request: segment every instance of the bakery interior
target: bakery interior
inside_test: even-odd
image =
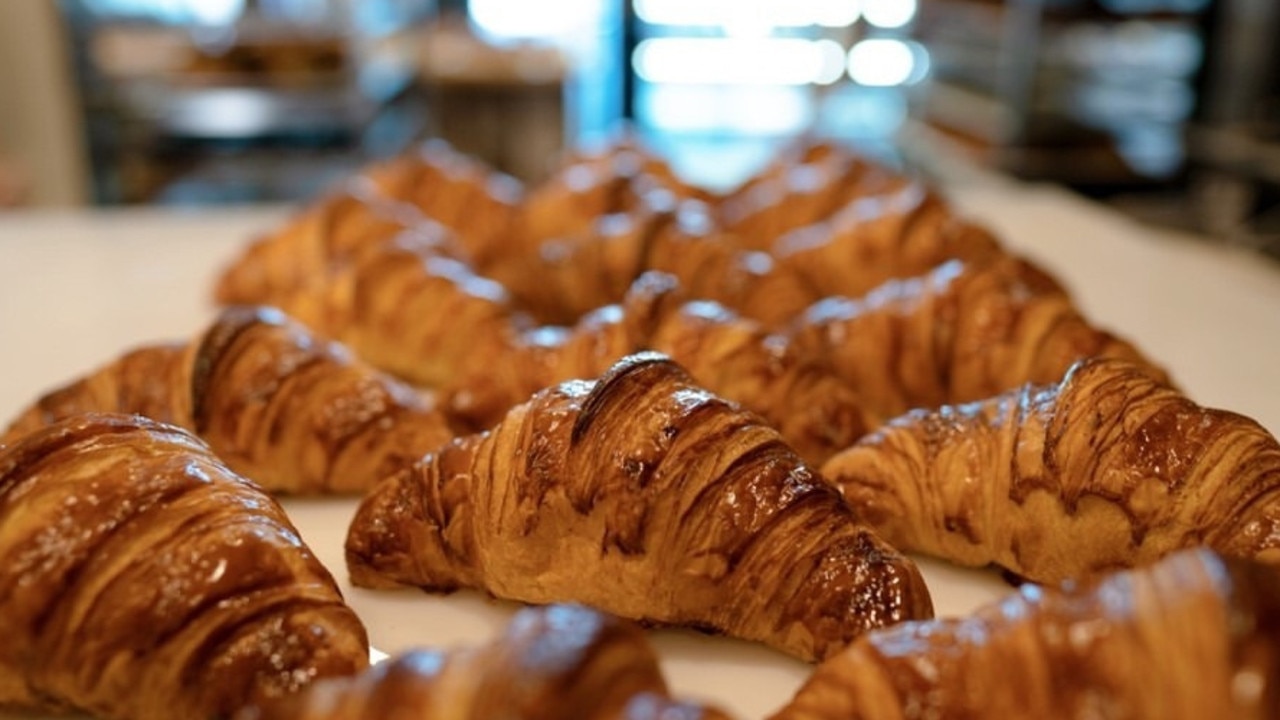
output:
[[[217,315],[214,286],[251,243],[284,227],[358,174],[440,142],[526,189],[554,179],[568,159],[635,142],[690,187],[731,196],[801,139],[835,146],[928,187],[1011,250],[1044,268],[1091,321],[1136,346],[1198,406],[1225,409],[1253,421],[1268,449],[1280,427],[1280,103],[1280,4],[1270,0],[331,0],[38,0],[0,3],[0,333],[8,376],[0,381],[0,422],[9,422],[40,396],[145,343],[195,338]],[[355,506],[353,499],[286,497],[283,506],[363,621],[378,652],[473,644],[493,638],[523,606],[473,589],[437,597],[412,589],[374,592],[346,578],[343,540]],[[733,717],[836,718],[786,703],[810,677],[811,665],[756,643],[674,628],[649,631],[672,695],[710,703]],[[960,617],[1013,594],[1018,574],[919,558],[936,615]],[[1267,676],[1237,671],[1232,698],[1259,696],[1280,714],[1280,581],[1264,585],[1272,614],[1259,621],[1273,662]],[[1213,707],[1156,681],[1120,700],[1150,712],[1115,717],[1213,717]],[[1165,660],[1183,677],[1202,672],[1154,644],[1146,652],[1097,660],[1136,686],[1139,666]],[[1111,632],[1094,617],[1053,641],[1080,649]],[[44,709],[6,710],[4,650],[0,649],[0,720],[43,720]],[[1102,601],[1078,601],[1073,607],[1120,614],[1122,582]],[[961,629],[893,645],[979,642]],[[1170,583],[1213,575],[1184,556]],[[1027,589],[1003,615],[1034,614],[1040,598]],[[1114,717],[1082,700],[1060,717]],[[4,473],[13,471],[0,461],[0,550],[4,549]],[[959,693],[968,700],[1002,691],[994,681]],[[1013,703],[989,717],[1039,716]],[[661,715],[644,716],[721,719],[715,712]],[[1266,451],[1264,461],[1280,468],[1280,449]],[[1280,487],[1280,469],[1261,473]],[[1167,462],[1195,464],[1176,451]],[[535,626],[553,619],[520,615]]]
[[[6,178],[4,206],[216,205],[299,201],[363,164],[398,153],[423,137],[442,137],[524,180],[543,177],[563,149],[597,141],[627,122],[694,181],[727,186],[747,175],[780,140],[803,131],[839,139],[886,159],[929,173],[943,144],[949,158],[1022,179],[1060,184],[1138,217],[1275,253],[1276,237],[1276,10],[1263,0],[816,0],[794,3],[557,1],[535,12],[516,1],[384,0],[83,1],[43,2],[5,10],[5,112],[0,147]]]

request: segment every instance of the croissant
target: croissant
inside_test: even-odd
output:
[[[983,262],[947,261],[920,277],[890,281],[860,298],[830,297],[815,303],[793,321],[787,333],[803,352],[830,357],[832,367],[858,394],[867,408],[882,417],[895,417],[911,409],[984,399],[1028,382],[1045,383],[1058,381],[1075,361],[1089,357],[1117,357],[1145,366],[1156,380],[1168,380],[1163,370],[1144,358],[1131,344],[1089,324],[1054,278],[1028,261],[1009,254]]]
[[[215,287],[215,300],[224,305],[290,304],[294,316],[312,322],[322,322],[315,312],[305,312],[297,306],[318,293],[317,288],[329,283],[336,270],[354,262],[363,255],[392,244],[407,245],[451,257],[465,257],[456,234],[425,218],[414,208],[379,197],[362,178],[355,178],[340,190],[306,208],[273,232],[258,238],[222,272]]]
[[[482,429],[498,422],[509,409],[544,387],[575,378],[600,376],[625,355],[646,350],[660,351],[682,366],[699,384],[764,416],[807,461],[820,462],[865,434],[880,418],[864,412],[860,398],[836,377],[836,373],[821,357],[805,355],[782,338],[714,303],[690,299],[673,277],[659,273],[647,273],[635,282],[621,305],[600,308],[570,329],[540,328],[524,333],[504,351],[505,363],[475,364],[473,370],[441,389],[442,402],[457,420]]]
[[[442,413],[417,392],[357,361],[340,344],[322,341],[275,309],[235,307],[226,309],[202,335],[191,343],[156,345],[132,351],[97,372],[45,396],[18,417],[0,438],[2,444],[56,421],[83,412],[137,413],[196,432],[234,469],[272,491],[286,493],[359,492],[457,434]]]
[[[232,473],[201,442],[183,430],[135,416],[89,414],[66,419],[0,449],[0,635],[0,706],[40,710],[78,709],[103,718],[155,719],[228,717],[243,705],[293,693],[318,678],[356,673],[367,665],[369,649],[363,625],[343,600],[330,574],[309,551],[278,505],[253,484]]]
[[[921,184],[908,182],[896,185],[888,192],[855,197],[826,218],[798,228],[776,239],[769,250],[779,268],[805,279],[816,297],[839,296],[858,297],[895,278],[908,278],[924,274],[945,261],[956,259],[974,262],[989,260],[1006,252],[995,237],[983,227],[963,219],[949,204]]]
[[[1229,557],[1280,559],[1280,443],[1254,420],[1229,412],[1204,408],[1151,377],[1145,368],[1117,359],[1090,359],[1075,364],[1058,384],[1025,386],[979,403],[915,411],[898,418],[823,464],[822,474],[839,487],[858,514],[898,547],[974,566],[993,563],[1031,580],[1050,583],[1149,562],[1184,547],[1205,545]]]
[[[801,157],[794,159],[794,153],[783,153],[778,162],[765,169],[757,181],[739,188],[718,202],[720,225],[736,239],[740,247],[750,250],[770,250],[778,238],[798,229],[815,224],[837,213],[850,202],[858,199],[885,196],[913,183],[906,177],[829,143],[818,143],[810,149],[800,149]]]
[[[426,218],[447,228],[458,236],[459,241],[474,262],[483,266],[504,254],[517,209],[524,200],[525,187],[515,178],[496,171],[477,159],[457,151],[444,140],[433,138],[422,143],[409,152],[365,169],[360,175],[374,186],[377,196],[414,206]]]
[[[303,692],[265,706],[246,709],[235,720],[378,720],[395,717],[434,718],[439,717],[502,718],[508,720],[728,720],[719,710],[670,699],[657,659],[643,632],[633,625],[584,607],[569,605],[525,608],[516,613],[499,635],[484,645],[447,650],[411,650],[384,662],[356,677],[324,679]]]
[[[344,343],[368,363],[421,387],[440,386],[469,368],[494,362],[514,341],[513,335],[534,322],[515,307],[512,297],[500,284],[476,274],[470,264],[417,247],[396,242],[335,270],[330,282],[316,288],[316,292],[295,302],[278,303],[286,313],[322,318],[308,323],[316,332]],[[319,311],[306,312],[305,307],[321,307]]]
[[[352,583],[364,587],[418,586],[435,592],[477,587],[497,596],[533,603],[580,602],[620,616],[650,623],[688,626],[758,641],[805,660],[825,657],[867,629],[932,614],[931,600],[915,565],[860,524],[831,486],[819,478],[756,416],[695,386],[680,368],[659,354],[630,355],[598,381],[571,381],[538,393],[489,432],[456,439],[411,468],[379,483],[361,502],[346,539],[346,557]]]
[[[1280,716],[1280,576],[1274,566],[1224,559],[1205,549],[1183,551],[1147,568],[1118,572],[1093,583],[1050,590],[1027,584],[1017,593],[963,618],[911,623],[867,634],[821,665],[773,720],[903,720],[910,718],[969,720],[1004,718],[1087,718],[1099,720],[1201,720],[1208,717],[1259,720]]]

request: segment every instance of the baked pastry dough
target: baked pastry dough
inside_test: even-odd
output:
[[[440,389],[441,402],[458,418],[482,429],[498,422],[509,409],[542,389],[570,379],[601,376],[623,356],[650,349],[670,356],[701,385],[756,412],[773,425],[801,456],[811,462],[820,462],[865,434],[880,419],[865,412],[860,398],[836,375],[835,369],[815,355],[803,354],[783,338],[715,303],[690,299],[673,276],[650,272],[636,281],[622,304],[602,307],[571,328],[537,328],[518,335],[496,363],[474,363],[453,383]]]
[[[198,339],[190,343],[159,345],[137,349],[82,379],[46,395],[16,419],[0,440],[6,443],[59,419],[85,412],[137,413],[193,431],[209,444],[230,467],[274,492],[302,494],[359,492],[457,434],[424,395],[358,361],[341,345],[323,341],[273,308],[235,307],[226,309]]]
[[[1275,567],[1228,560],[1202,549],[1180,552],[1151,567],[1116,573],[1089,584],[1050,590],[1028,584],[1011,597],[978,610],[969,617],[905,624],[867,634],[819,667],[791,702],[771,720],[904,720],[908,718],[984,719],[989,718],[1094,718],[1098,720],[1201,720],[1208,717],[1259,720],[1280,716],[1280,581]]]
[[[1028,381],[1053,382],[1076,359],[1102,354],[1150,364],[1129,344],[1089,324],[1049,274],[1006,252],[989,232],[960,218],[946,202],[923,186],[828,143],[797,144],[751,182],[723,196],[696,192],[679,183],[664,165],[624,138],[615,152],[579,158],[496,216],[508,217],[509,229],[502,252],[480,249],[459,230],[456,238],[426,220],[423,232],[367,230],[379,223],[338,216],[387,213],[421,191],[408,183],[365,180],[373,188],[360,202],[323,201],[317,213],[334,215],[327,223],[301,218],[255,246],[228,269],[219,290],[221,301],[274,304],[323,334],[341,340],[372,364],[420,386],[446,389],[453,410],[474,427],[485,427],[534,390],[569,377],[595,376],[626,353],[650,349],[669,354],[711,390],[762,412],[811,461],[853,439],[838,422],[815,449],[813,433],[793,434],[788,419],[797,404],[765,406],[704,372],[709,357],[734,364],[736,355],[687,354],[684,349],[721,346],[717,337],[663,346],[661,332],[647,336],[632,319],[625,343],[577,343],[598,353],[592,364],[569,373],[542,372],[571,337],[613,312],[646,273],[659,271],[677,279],[687,301],[713,301],[729,311],[736,326],[749,319],[779,353],[812,366],[834,366],[857,399],[843,413],[877,422],[915,407],[987,397]],[[481,183],[474,165],[468,173],[425,172],[447,197],[464,176]],[[761,366],[754,354],[734,372],[750,373]],[[725,323],[708,321],[701,329],[722,336]],[[488,379],[495,374],[519,379],[506,384]],[[309,270],[302,279],[292,257]]]
[[[360,587],[418,586],[435,592],[477,587],[500,597],[535,603],[580,602],[620,616],[658,624],[689,626],[762,642],[807,661],[825,657],[870,628],[931,615],[929,594],[914,564],[863,526],[829,485],[809,469],[759,417],[700,388],[664,356],[646,354],[628,357],[597,381],[571,381],[546,390],[514,409],[492,431],[455,440],[413,467],[378,484],[363,501],[351,525],[346,546],[351,581]]]
[[[869,412],[888,419],[912,409],[981,400],[1028,383],[1051,383],[1060,380],[1074,362],[1091,357],[1117,357],[1142,366],[1157,380],[1168,380],[1163,370],[1144,358],[1131,344],[1087,322],[1058,281],[1031,262],[1008,254],[978,262],[947,261],[921,276],[887,282],[861,298],[830,297],[816,303],[795,319],[787,332],[802,353],[829,357],[833,368],[859,396]]]
[[[1177,549],[1205,545],[1227,556],[1280,560],[1280,443],[1254,420],[1233,413],[1201,407],[1133,364],[1117,359],[1090,359],[1076,364],[1058,384],[1026,386],[979,403],[911,411],[833,457],[822,468],[823,474],[840,487],[855,511],[901,549],[942,557],[964,565],[995,564],[1035,581],[1057,582],[1118,568],[1149,563]]]
[[[244,705],[293,693],[320,677],[357,673],[367,665],[369,652],[364,627],[343,600],[333,578],[308,549],[277,503],[252,483],[231,472],[198,439],[183,430],[135,416],[82,415],[59,422],[0,449],[0,637],[0,706],[41,710],[78,709],[98,717],[137,720],[227,717]]]
[[[266,706],[246,709],[235,720],[383,720],[387,718],[499,718],[511,720],[728,720],[722,712],[699,704],[670,699],[657,658],[642,631],[631,624],[579,605],[529,607],[517,612],[500,633],[486,644],[449,649],[411,650],[380,663],[358,677],[329,679],[314,684],[307,691]]]

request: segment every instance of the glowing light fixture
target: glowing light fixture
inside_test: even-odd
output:
[[[877,27],[888,29],[900,28],[908,24],[915,18],[918,8],[917,0],[862,0],[862,14],[867,22]]]
[[[676,26],[733,28],[750,25],[774,28],[788,28],[818,25],[829,27],[845,27],[857,21],[860,13],[859,0],[635,0],[635,10],[638,18],[647,24]]]
[[[917,71],[917,54],[910,43],[895,39],[873,38],[860,41],[851,48],[848,55],[848,72],[852,80],[861,85],[877,87],[890,87],[903,85],[918,79],[920,75]]]
[[[843,53],[839,43],[832,40],[813,40],[798,38],[705,38],[680,37],[646,39],[637,45],[632,60],[635,71],[642,80],[655,84],[780,85],[829,84],[839,79],[845,66]]]
[[[525,0],[470,0],[468,8],[471,19],[484,34],[499,38],[548,38],[566,35],[597,22],[602,4],[595,0],[549,0],[542,2],[529,2]]]

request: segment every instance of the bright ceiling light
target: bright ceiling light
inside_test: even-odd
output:
[[[848,55],[848,73],[855,82],[863,86],[888,87],[903,85],[912,79],[915,72],[916,58],[909,43],[894,39],[874,38],[860,41],[851,48]]]
[[[485,33],[496,38],[549,38],[560,37],[589,26],[598,20],[601,5],[595,0],[558,0],[533,3],[526,0],[469,0],[468,9],[471,20]]]
[[[655,84],[765,85],[798,85],[835,82],[843,62],[840,46],[834,41],[797,38],[708,38],[677,37],[646,39],[637,45],[632,60],[634,69],[642,80]]]
[[[867,22],[877,27],[888,29],[896,29],[907,25],[914,19],[918,9],[917,0],[862,0],[862,13]]]

